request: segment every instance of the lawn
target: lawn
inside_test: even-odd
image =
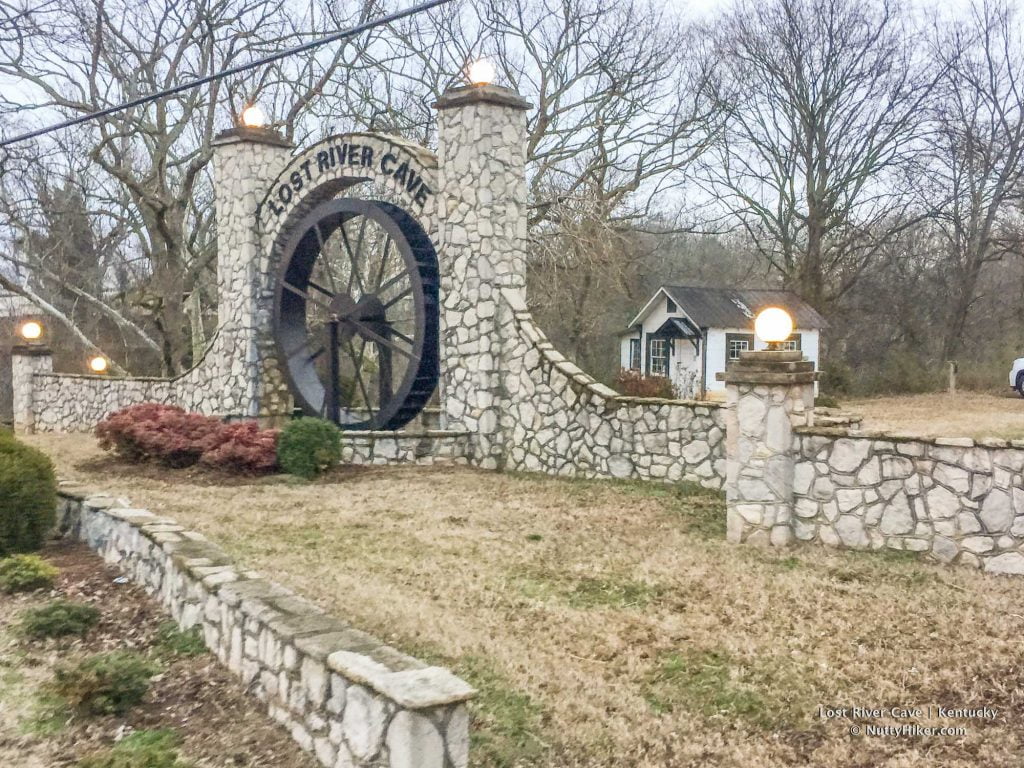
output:
[[[1008,389],[1005,396],[982,393],[962,392],[955,395],[937,394],[890,396],[840,401],[842,408],[864,415],[863,429],[893,431],[927,437],[953,437],[966,436],[976,438],[1024,439],[1024,400]]]
[[[350,469],[315,484],[277,477],[240,483],[185,471],[136,470],[102,459],[89,436],[40,436],[30,439],[54,457],[62,477],[120,495],[205,533],[239,559],[408,652],[448,665],[482,690],[475,708],[473,766],[560,768],[703,766],[998,766],[1018,764],[1024,730],[1024,612],[1024,580],[933,566],[900,556],[833,552],[812,546],[776,552],[728,545],[724,540],[724,512],[721,497],[681,486],[570,480],[437,467]],[[822,719],[819,707],[894,707],[994,707],[993,719]],[[907,724],[964,728],[957,736],[854,736],[850,726]]]

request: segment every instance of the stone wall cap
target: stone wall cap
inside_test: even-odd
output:
[[[971,438],[959,437],[938,437],[933,440],[935,445],[953,447],[963,447],[967,448],[974,447],[975,443]]]
[[[52,356],[52,350],[47,344],[28,344],[22,343],[11,346],[11,356],[34,357],[39,357]]]
[[[743,350],[740,355],[739,364],[745,361],[768,362],[798,362],[804,359],[801,351],[797,350]]]
[[[514,90],[498,85],[488,84],[486,85],[470,85],[452,88],[444,92],[432,106],[438,110],[443,110],[478,103],[490,103],[513,108],[519,110],[528,110],[534,106]]]
[[[327,657],[327,666],[334,672],[353,682],[364,685],[385,696],[407,709],[422,709],[465,701],[476,695],[476,690],[459,678],[439,667],[426,667],[417,669],[393,670],[390,665],[368,655],[346,651],[338,651]]]
[[[397,441],[411,440],[416,441],[426,438],[437,439],[459,438],[470,436],[475,433],[467,430],[429,430],[407,431],[371,430],[351,430],[345,432],[345,439],[361,438],[366,439],[393,439]]]
[[[720,372],[716,374],[716,380],[723,381],[727,384],[740,384],[789,385],[814,383],[818,378],[818,372],[814,371],[802,372],[768,372],[760,370],[750,371],[735,368],[724,373]]]
[[[215,137],[212,144],[214,146],[245,142],[254,143],[259,143],[292,149],[294,145],[283,137],[278,131],[268,128],[263,128],[239,126],[221,131]]]

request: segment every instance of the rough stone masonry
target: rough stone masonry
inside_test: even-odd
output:
[[[266,705],[270,716],[286,728],[299,745],[313,754],[327,768],[467,768],[469,749],[469,718],[465,703],[476,693],[469,685],[442,668],[425,665],[325,612],[283,587],[237,566],[218,548],[201,535],[146,510],[132,508],[127,501],[105,496],[82,497],[64,492],[61,499],[60,530],[81,540],[157,598],[182,629],[201,627],[206,646]]]
[[[813,427],[813,373],[797,352],[748,352],[725,376],[729,406],[728,429],[727,529],[730,541],[783,546],[799,540],[852,549],[892,549],[920,552],[941,563],[955,563],[995,573],[1024,574],[1024,442],[991,439],[977,442],[964,438],[925,440],[916,437]]]

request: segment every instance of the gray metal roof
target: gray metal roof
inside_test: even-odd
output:
[[[828,326],[823,317],[812,307],[790,291],[766,289],[714,288],[687,286],[671,286],[665,285],[664,289],[684,312],[699,326],[705,328],[743,328],[752,327],[753,319],[760,310],[770,306],[779,306],[791,314],[796,329],[819,329]]]

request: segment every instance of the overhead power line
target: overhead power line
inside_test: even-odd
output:
[[[312,50],[320,47],[402,19],[450,2],[452,0],[430,0],[430,1],[359,25],[295,47],[289,48],[254,61],[162,90],[127,102],[73,118],[0,141],[0,148],[109,115],[179,93],[268,64],[295,54]]]

